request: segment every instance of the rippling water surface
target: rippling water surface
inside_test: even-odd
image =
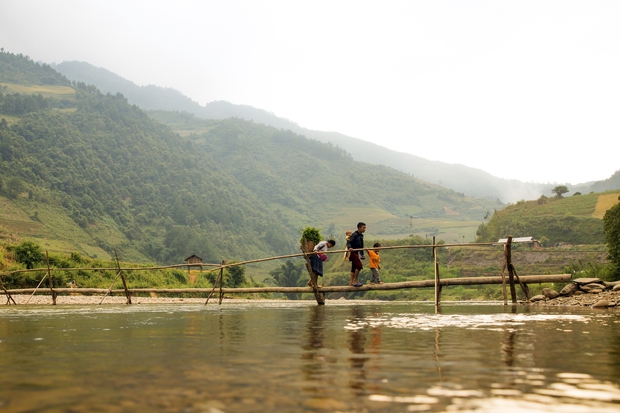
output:
[[[443,304],[438,314],[432,305],[413,303],[390,303],[330,302],[320,307],[310,301],[279,303],[260,302],[203,306],[186,304],[114,306],[4,306],[0,310],[0,412],[262,412],[516,412],[620,412],[620,313],[608,310],[594,311],[483,305]]]

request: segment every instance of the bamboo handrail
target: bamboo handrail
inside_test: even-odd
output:
[[[142,271],[166,269],[180,268],[181,267],[186,268],[189,264],[177,264],[162,266],[138,267],[100,267],[58,268],[49,268],[53,271],[116,271],[120,270],[125,271]],[[288,258],[300,257],[308,254],[306,253],[296,253],[284,255],[243,261],[229,263],[224,265],[211,263],[191,264],[189,266],[195,266],[216,267],[207,271],[216,271],[222,268],[227,268],[236,266]],[[435,246],[441,248],[454,247],[498,246],[504,244],[492,243],[471,243],[467,244],[438,244]],[[413,245],[391,246],[381,247],[381,250],[404,249],[433,248],[433,245],[423,244],[425,245]],[[0,272],[0,276],[12,275],[21,273],[46,271],[48,268],[37,268],[33,269],[24,269]],[[342,253],[348,251],[360,251],[368,248],[363,249],[339,250],[324,251],[325,254],[331,254]]]

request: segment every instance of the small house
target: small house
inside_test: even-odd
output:
[[[194,254],[191,255],[183,260],[186,261],[188,270],[188,274],[190,271],[190,267],[195,266],[199,266],[201,271],[203,267],[202,258]]]

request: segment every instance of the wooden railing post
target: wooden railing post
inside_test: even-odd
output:
[[[313,254],[314,242],[308,241],[304,239],[301,242],[301,248],[305,261],[306,268],[310,277],[310,286],[312,290],[318,305],[325,305],[325,294],[320,291],[317,284],[318,280],[318,275],[313,271],[312,266],[310,260],[310,256]]]
[[[227,261],[223,260],[220,268],[219,279],[219,304],[221,305],[222,302],[224,297],[224,294],[222,290],[223,288],[223,269],[226,262]]]
[[[435,276],[435,306],[439,306],[440,304],[441,289],[442,289],[440,282],[439,268],[438,264],[437,255],[437,249],[436,244],[435,237],[434,235],[432,239],[433,247],[434,268]]]
[[[508,305],[507,304],[507,298],[506,283],[506,279],[505,272],[506,266],[505,261],[501,272],[502,286],[502,290],[504,302],[504,306]],[[504,256],[506,247],[504,244]]]
[[[517,302],[516,292],[514,282],[514,269],[511,262],[511,248],[512,236],[508,236],[507,241],[505,245],[505,265],[508,270],[508,274],[512,304],[516,304]]]
[[[49,261],[49,255],[47,249],[46,252],[47,273],[49,284],[49,285],[53,302],[53,305],[56,305],[56,298],[57,294],[55,292],[53,288],[53,283]]]

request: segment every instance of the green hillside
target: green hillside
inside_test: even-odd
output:
[[[279,255],[298,251],[299,228],[309,225],[322,228],[324,235],[341,234],[363,219],[375,237],[396,238],[412,235],[435,236],[448,242],[472,239],[479,222],[487,212],[503,206],[499,202],[473,199],[386,167],[355,162],[345,150],[289,132],[239,119],[206,120],[180,113],[162,112],[149,117],[139,107],[130,105],[122,95],[103,94],[93,86],[72,82],[24,56],[1,52],[0,65],[0,237],[10,240],[34,239],[46,249],[61,252],[77,251],[87,257],[113,258],[115,248],[126,261],[176,263],[194,253],[211,262]]]
[[[13,93],[20,85],[8,81],[36,82],[37,69],[47,75],[48,70],[24,57],[0,53],[1,68],[0,80],[5,86],[0,92],[1,119],[9,117],[13,122],[0,121],[1,191],[4,202],[18,212],[22,223],[13,226],[4,209],[0,214],[3,223],[1,231],[8,236],[35,237],[60,250],[71,248],[94,255],[111,254],[114,248],[120,250],[126,259],[142,261],[178,262],[192,253],[200,254],[205,260],[271,255],[292,249],[295,237],[259,199],[211,161],[208,153],[189,141],[180,138],[167,127],[155,122],[119,95],[103,95],[95,87],[75,83],[73,101],[64,95],[44,97],[37,91],[50,89],[47,85],[29,85],[28,93]],[[55,230],[51,228],[68,219],[73,222]],[[15,76],[12,71],[23,70],[24,76]],[[273,236],[280,241],[271,242]]]
[[[384,166],[357,162],[344,150],[286,131],[237,119],[207,120],[197,118],[187,113],[158,112],[148,112],[153,117],[169,126],[209,152],[215,162],[241,182],[285,221],[296,227],[311,225],[323,228],[326,233],[343,233],[361,219],[371,225],[373,234],[385,238],[396,238],[411,235],[435,235],[450,241],[461,242],[464,235],[471,241],[476,227],[485,214],[503,205],[495,201],[474,199]]]
[[[559,199],[542,197],[535,201],[523,201],[495,212],[488,223],[481,224],[477,233],[479,241],[496,241],[509,235],[517,237],[532,236],[536,239],[543,240],[546,245],[561,243],[586,244],[601,244],[605,243],[602,219],[604,212],[617,202],[619,191],[609,191],[601,193],[593,193],[585,195],[576,195]]]

